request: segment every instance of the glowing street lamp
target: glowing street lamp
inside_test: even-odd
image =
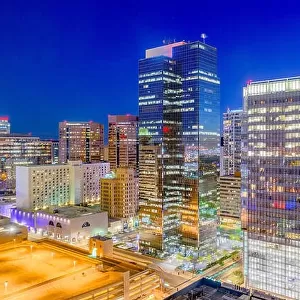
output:
[[[76,261],[74,259],[73,263],[74,269],[76,265]]]
[[[5,281],[4,284],[5,290],[7,290],[8,285],[8,281]]]

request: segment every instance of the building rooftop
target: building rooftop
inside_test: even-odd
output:
[[[300,89],[300,78],[299,76],[297,77],[286,78],[278,79],[274,79],[262,81],[255,81],[249,80],[246,85],[243,89],[243,96],[251,96],[267,94],[281,92],[288,92],[299,91]]]
[[[94,236],[91,238],[96,239],[101,241],[105,241],[110,240],[112,239],[104,236],[96,235],[98,236]]]
[[[64,166],[81,166],[81,165],[85,166],[90,165],[90,166],[97,165],[107,164],[110,163],[106,161],[92,162],[84,162],[84,163],[81,161],[70,161],[67,163],[63,163],[65,164],[60,163],[56,164],[42,164],[44,165],[35,164],[23,165],[19,167],[28,168],[49,168],[56,168]]]
[[[59,217],[68,218],[70,219],[79,217],[89,215],[100,213],[102,212],[100,209],[100,205],[94,205],[86,207],[82,206],[70,206],[54,207],[50,207],[46,209],[38,210],[37,209],[37,213],[44,213],[54,215]]]
[[[116,222],[120,222],[123,220],[120,218],[114,218],[110,217],[108,220],[109,224],[111,224]]]
[[[254,291],[251,295],[250,290],[227,284],[205,278],[203,278],[198,281],[168,297],[166,300],[180,300],[187,299],[210,300],[235,300],[233,299],[244,300],[256,299],[265,300],[283,300],[283,298],[279,298],[271,295],[260,292]]]

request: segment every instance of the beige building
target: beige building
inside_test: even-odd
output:
[[[139,214],[140,242],[141,249],[147,248],[158,249],[162,249],[163,239],[163,228],[162,224],[163,220],[162,199],[162,185],[161,176],[162,172],[161,163],[161,155],[160,153],[161,149],[158,145],[150,144],[150,137],[140,137],[139,160]]]
[[[41,209],[52,206],[58,206],[71,205],[83,203],[100,202],[100,189],[99,184],[100,178],[104,177],[110,170],[109,163],[104,162],[84,164],[80,161],[72,161],[67,164],[23,166],[17,167],[17,178],[16,199],[17,207],[25,209]]]
[[[103,160],[105,161],[109,161],[109,146],[107,145],[105,145],[103,149]]]
[[[65,163],[70,160],[80,160],[85,163],[91,162],[95,162],[103,160],[104,133],[104,129],[103,125],[92,121],[88,122],[71,122],[65,121],[59,123],[59,163]]]
[[[138,118],[137,116],[127,115],[108,115],[109,129],[109,161],[111,165],[111,169],[115,169],[121,167],[129,167],[137,170],[138,164],[138,142],[137,138]]]
[[[107,211],[110,218],[118,218],[125,219],[129,226],[134,223],[134,219],[137,213],[138,203],[138,180],[135,175],[135,170],[128,168],[119,168],[114,172],[112,172],[104,178],[100,179],[101,191],[101,210]]]
[[[113,243],[112,239],[102,236],[98,235],[98,236],[91,237],[89,240],[89,251],[92,256],[95,257],[112,256],[113,254]]]
[[[237,226],[241,227],[240,215],[241,217],[241,180],[240,173],[236,173],[235,176],[222,176],[219,178],[220,190],[220,208],[219,213],[221,226],[226,227],[229,229],[236,229]]]

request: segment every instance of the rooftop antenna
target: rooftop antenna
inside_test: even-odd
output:
[[[206,41],[207,36],[204,32],[203,34],[202,32],[201,37],[203,40],[204,45],[205,43],[205,39]]]

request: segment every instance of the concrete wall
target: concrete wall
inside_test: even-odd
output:
[[[84,216],[79,217],[70,219],[71,237],[77,239],[83,237],[93,236],[98,235],[104,235],[107,233],[108,229],[108,216],[107,212],[100,212],[96,214],[91,214]],[[83,227],[83,226],[84,222],[88,222],[91,226]]]
[[[91,254],[94,254],[94,251],[93,251],[96,247],[96,256],[99,257],[108,256],[112,256],[113,254],[113,243],[112,239],[102,240],[101,240],[97,238],[90,238],[89,243],[89,250]]]
[[[24,166],[17,166],[16,169],[16,201],[17,207],[25,209],[30,209],[32,205],[31,206],[30,195],[30,170],[28,167]]]
[[[108,230],[108,216],[107,212],[101,212],[92,214],[88,214],[77,217],[72,218],[68,218],[50,214],[42,212],[27,212],[16,209],[12,209],[11,221],[20,224],[22,224],[30,229],[42,234],[47,232],[51,234],[55,238],[59,237],[65,239],[65,238],[75,242],[76,241],[89,238],[89,237],[97,235],[105,235]],[[88,226],[84,226],[85,225],[90,225]],[[85,224],[86,222],[89,224]]]

